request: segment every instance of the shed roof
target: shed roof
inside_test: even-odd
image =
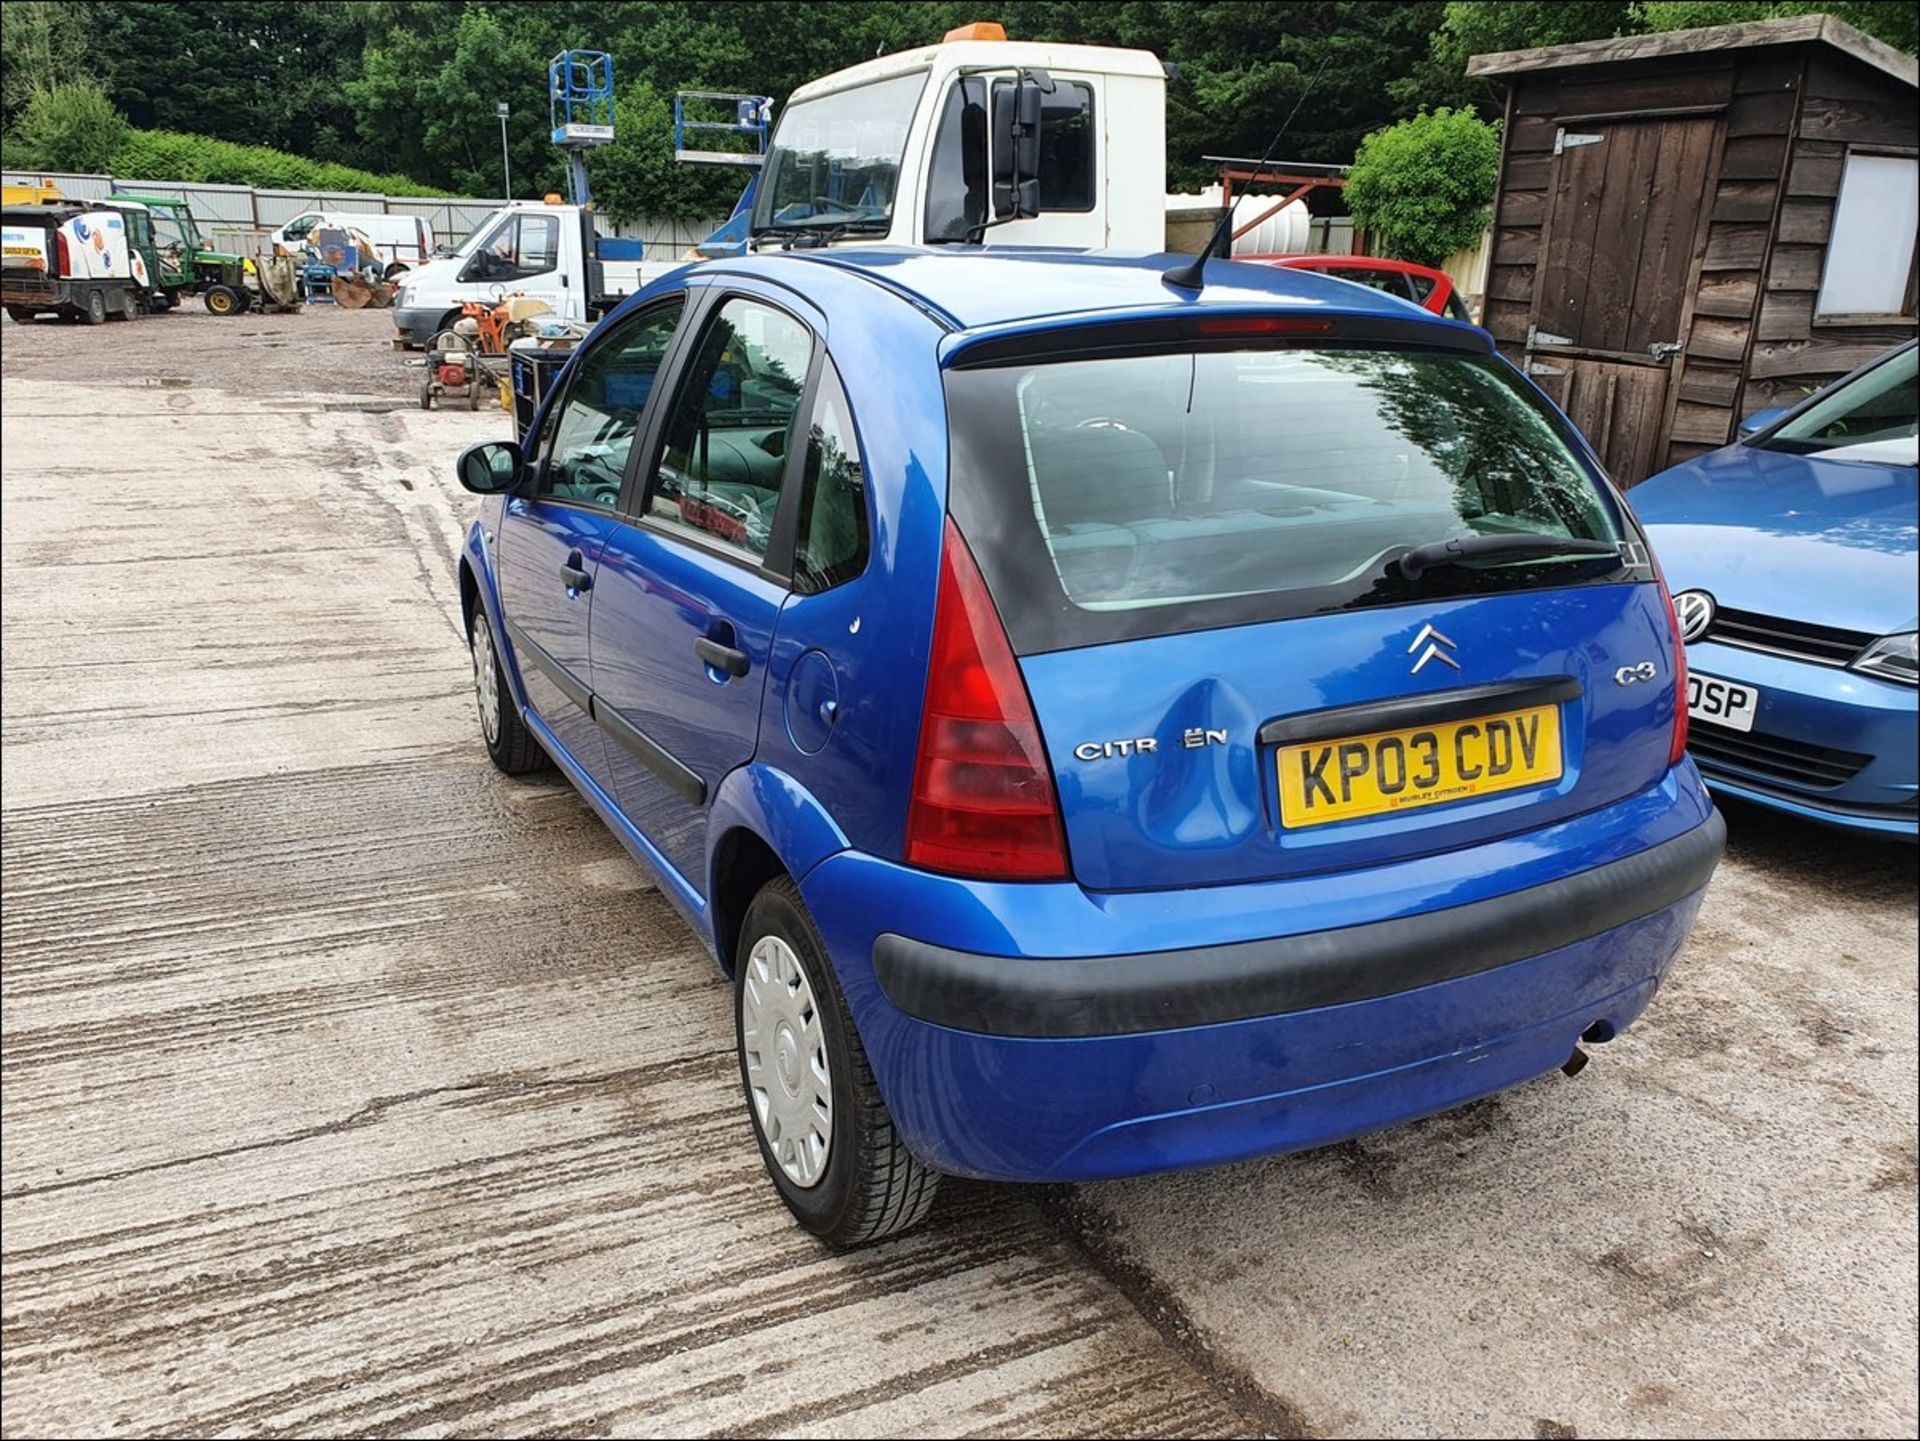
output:
[[[1467,74],[1479,78],[1557,69],[1596,66],[1712,51],[1742,49],[1789,44],[1824,43],[1909,86],[1920,88],[1920,61],[1829,15],[1815,14],[1736,24],[1630,36],[1475,55],[1468,60]]]

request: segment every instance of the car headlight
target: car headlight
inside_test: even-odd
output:
[[[1852,662],[1852,668],[1880,677],[1912,685],[1920,684],[1920,633],[1908,632],[1886,636],[1876,641]]]

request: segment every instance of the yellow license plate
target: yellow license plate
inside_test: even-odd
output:
[[[1392,812],[1556,781],[1564,770],[1558,706],[1548,705],[1460,721],[1282,746],[1277,755],[1282,826],[1296,828]]]

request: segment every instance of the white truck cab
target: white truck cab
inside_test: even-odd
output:
[[[661,262],[610,257],[635,242],[607,241],[598,236],[591,211],[550,197],[543,201],[510,201],[476,229],[452,256],[434,259],[400,277],[394,303],[394,319],[403,344],[424,345],[459,316],[463,303],[493,303],[510,294],[524,294],[547,302],[558,319],[587,323],[612,303],[682,263],[678,258]]]
[[[1124,48],[1007,41],[997,24],[957,29],[941,43],[877,58],[797,88],[780,114],[762,170],[752,221],[756,247],[849,242],[932,245],[958,243],[1158,251],[1165,247],[1165,67],[1151,52]]]

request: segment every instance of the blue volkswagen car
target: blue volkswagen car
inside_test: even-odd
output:
[[[1645,1008],[1687,937],[1725,831],[1685,748],[1686,704],[1675,621],[1638,525],[1566,420],[1472,328],[1319,275],[1216,262],[1198,293],[1166,282],[1179,259],[876,249],[724,259],[666,276],[607,317],[567,365],[520,443],[481,444],[460,459],[462,482],[486,497],[459,562],[483,739],[502,771],[557,765],[678,907],[732,981],[744,1106],[773,1185],[804,1226],[842,1247],[892,1234],[924,1216],[940,1174],[1051,1181],[1114,1177],[1314,1146],[1446,1108],[1583,1059]]]
[[[1916,634],[1920,613],[1920,494],[1916,474],[1916,345],[1910,341],[1791,409],[1749,416],[1740,442],[1649,479],[1630,492],[1672,585],[1689,652],[1693,755],[1715,791],[1831,825],[1913,842],[1920,833],[1920,719]]]

